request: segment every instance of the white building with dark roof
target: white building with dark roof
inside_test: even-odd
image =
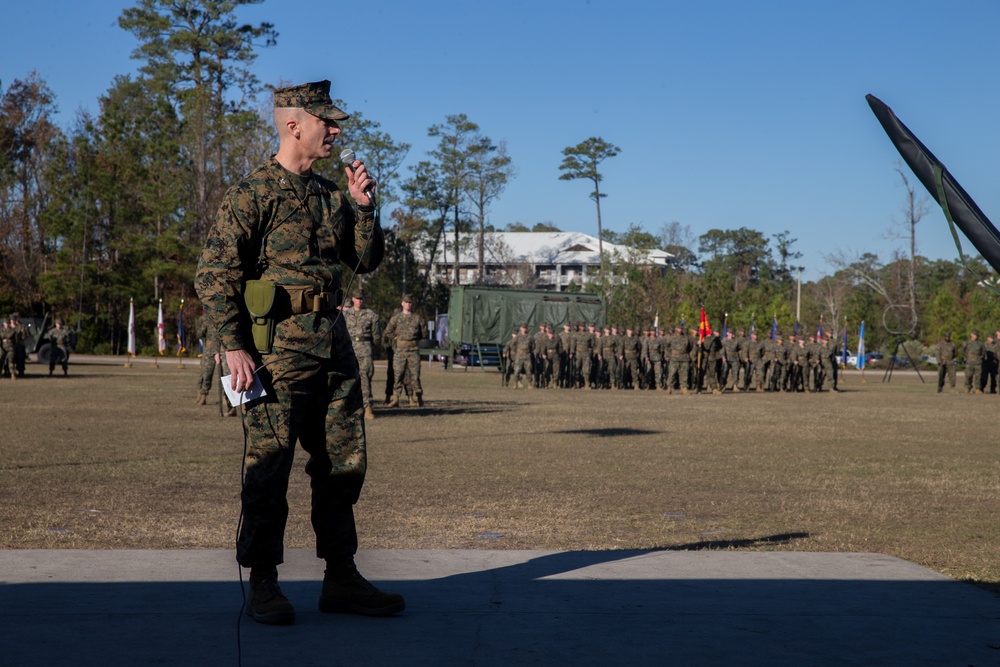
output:
[[[495,231],[484,234],[484,275],[481,284],[525,287],[562,291],[572,284],[583,285],[599,274],[600,255],[597,237],[575,232],[517,232]],[[603,250],[606,260],[618,262],[627,261],[646,267],[665,270],[674,255],[662,250],[640,250],[604,241]],[[459,251],[458,255],[459,285],[478,284],[478,234],[468,233],[459,235]],[[431,279],[453,284],[455,272],[455,239],[453,234],[447,234],[436,250],[431,267]],[[422,265],[428,262],[427,249],[417,249],[416,258]]]

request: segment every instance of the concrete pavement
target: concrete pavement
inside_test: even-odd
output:
[[[315,607],[324,565],[307,550],[289,550],[279,571],[283,589],[298,610],[295,626],[262,626],[241,614],[242,594],[233,553],[225,550],[128,551],[0,550],[0,607],[5,637],[0,663],[9,667],[116,665],[665,665],[1000,665],[1000,597],[899,559],[877,554],[723,551],[611,551],[583,552],[455,550],[413,551],[362,551],[357,558],[362,573],[385,589],[404,594],[408,609],[398,617],[382,619],[320,614]]]

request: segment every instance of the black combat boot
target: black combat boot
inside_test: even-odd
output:
[[[246,614],[258,622],[275,625],[285,625],[293,623],[295,619],[294,607],[284,595],[278,585],[276,567],[252,567],[249,582],[249,594],[246,605]]]
[[[401,595],[382,592],[364,578],[358,571],[352,558],[334,560],[328,560],[319,601],[319,611],[327,613],[351,613],[369,616],[388,616],[404,611],[405,601]]]

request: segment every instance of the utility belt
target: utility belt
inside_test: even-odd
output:
[[[276,323],[294,315],[309,313],[322,313],[334,310],[339,306],[342,300],[342,291],[338,289],[334,291],[323,291],[319,285],[283,285],[271,281],[257,280],[248,280],[245,285],[244,298],[251,320],[251,332],[257,351],[263,354],[270,353],[273,343]]]
[[[417,341],[409,340],[396,340],[396,349],[411,349],[417,347]]]

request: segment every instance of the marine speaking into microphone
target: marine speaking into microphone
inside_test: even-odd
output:
[[[341,152],[340,157],[341,162],[347,167],[354,168],[354,163],[357,159],[355,151],[349,148],[346,148]],[[375,182],[373,177],[372,179],[373,185],[365,189],[364,192],[365,196],[368,197],[371,206],[377,208],[374,192]]]

